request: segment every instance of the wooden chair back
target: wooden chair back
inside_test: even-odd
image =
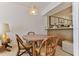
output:
[[[54,55],[55,55],[57,45],[58,45],[59,38],[57,37],[49,37],[47,41],[47,49],[46,54],[51,56]]]
[[[24,43],[21,39],[17,33],[16,36],[16,37],[18,48],[17,56],[19,56],[25,53],[26,52],[28,52],[31,56],[31,52],[30,54],[29,50],[31,47],[30,48],[26,47]],[[20,53],[20,50],[26,50],[24,52]]]
[[[35,32],[28,32],[28,35],[35,35]]]
[[[16,34],[16,40],[17,40],[18,50],[25,49],[26,50],[26,48],[23,42],[21,39],[18,34]],[[21,46],[23,46],[21,47]],[[22,48],[22,47],[24,47]]]
[[[48,55],[53,56],[51,55],[55,55],[56,49],[59,39],[56,37],[50,37],[47,39],[42,41],[41,45],[40,43],[39,54],[41,54],[41,49],[44,48],[44,50],[46,57]]]
[[[47,42],[47,39],[44,40],[43,39],[39,45],[39,52],[38,50],[37,55],[41,55],[42,48],[44,48],[44,52],[46,56],[46,50],[47,52],[46,48],[47,44],[46,46]]]

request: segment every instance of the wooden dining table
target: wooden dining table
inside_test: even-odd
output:
[[[54,37],[55,38],[57,36],[52,36],[44,35],[40,35],[36,34],[38,35],[23,35],[23,37],[25,40],[32,41],[33,51],[32,55],[33,53],[33,56],[37,55],[35,53],[35,42],[48,39],[50,37]]]

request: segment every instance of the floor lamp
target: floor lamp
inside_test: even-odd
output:
[[[9,32],[10,32],[9,24],[3,24],[3,36],[2,34],[3,42],[3,46],[4,44],[7,49],[7,47],[11,47],[11,46],[7,44],[10,43],[10,39],[7,34]],[[9,49],[6,50],[11,51]]]

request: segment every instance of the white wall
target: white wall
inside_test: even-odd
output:
[[[43,22],[43,19],[41,15],[39,13],[37,16],[33,16],[29,15],[28,10],[27,8],[26,10],[26,7],[16,4],[12,3],[0,3],[0,21],[4,22],[8,22],[10,26],[11,32],[15,32],[13,33],[20,32],[25,33],[25,34],[29,31],[33,31],[39,34],[45,34],[46,33],[44,29],[45,29]]]
[[[73,31],[74,29],[73,34],[73,45],[74,49],[73,47],[74,50],[73,51],[75,56],[79,56],[79,34],[78,36],[79,30],[79,22],[78,24],[79,20],[79,3],[75,2],[72,4],[73,16],[73,29],[74,27]]]
[[[79,1],[78,3],[78,57],[79,55]]]

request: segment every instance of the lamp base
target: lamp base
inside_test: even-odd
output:
[[[12,48],[13,47],[7,44],[9,43],[3,43],[1,44],[5,46],[5,50],[8,51],[12,51],[6,47],[8,47]]]
[[[11,51],[11,50],[6,48],[5,50],[7,51]]]

